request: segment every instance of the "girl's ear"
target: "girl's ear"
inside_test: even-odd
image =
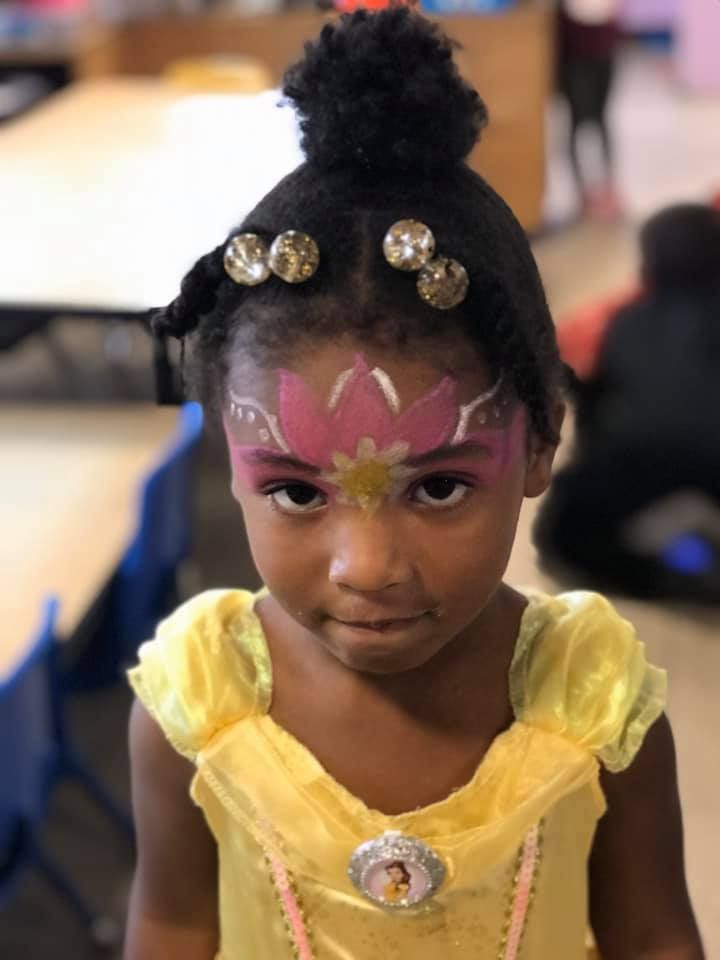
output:
[[[530,449],[526,473],[524,494],[528,498],[535,498],[541,496],[547,489],[551,481],[553,462],[559,445],[542,440],[533,433],[530,438]],[[559,400],[554,404],[551,414],[551,422],[554,430],[559,437],[565,417],[566,408],[563,401]]]

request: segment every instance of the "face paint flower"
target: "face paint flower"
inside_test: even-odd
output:
[[[367,510],[374,510],[382,499],[392,494],[418,472],[402,465],[409,452],[409,445],[404,442],[397,442],[378,452],[374,439],[365,436],[358,441],[355,459],[337,451],[332,457],[335,472],[322,474],[322,479],[338,487],[341,491],[340,502],[348,504],[358,505]]]
[[[362,355],[356,355],[353,366],[337,377],[328,397],[319,396],[298,373],[283,369],[279,370],[279,395],[276,415],[255,399],[230,392],[230,418],[242,426],[246,439],[241,443],[227,426],[231,450],[270,445],[315,469],[323,480],[339,489],[341,502],[359,505],[366,509],[374,509],[384,497],[394,494],[417,472],[403,463],[410,457],[418,457],[444,446],[451,446],[478,439],[477,423],[487,448],[489,429],[494,435],[502,424],[493,422],[494,429],[487,427],[488,413],[483,407],[493,400],[494,421],[501,421],[507,400],[497,400],[501,379],[491,388],[467,403],[458,403],[456,381],[449,375],[403,409],[397,390],[390,376],[379,367],[371,368]],[[254,430],[260,444],[251,442],[248,430]]]
[[[342,374],[332,392],[330,403],[317,396],[299,375],[287,370],[280,370],[279,423],[287,445],[300,460],[329,470],[337,453],[353,458],[363,440],[371,437],[377,450],[384,451],[404,442],[411,455],[418,456],[450,440],[457,425],[459,412],[454,379],[448,377],[402,412],[398,411],[399,399],[389,377],[378,369],[372,370],[362,356],[356,356],[353,368]]]

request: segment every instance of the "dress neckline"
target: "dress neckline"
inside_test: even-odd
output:
[[[283,757],[291,755],[287,768],[302,768],[313,771],[312,780],[319,781],[350,814],[363,820],[373,821],[380,830],[400,829],[406,821],[444,814],[453,806],[475,791],[493,765],[494,757],[512,737],[519,723],[518,706],[514,693],[517,689],[517,668],[525,653],[531,639],[544,624],[534,616],[539,599],[536,595],[524,593],[528,601],[521,616],[509,671],[509,686],[513,720],[508,726],[493,738],[468,781],[439,800],[393,815],[373,808],[334,777],[323,765],[311,749],[270,715],[273,686],[273,672],[272,661],[265,631],[256,609],[257,601],[270,594],[266,587],[252,596],[250,612],[253,632],[257,641],[253,646],[257,659],[257,675],[262,684],[259,720],[261,730],[270,746]]]

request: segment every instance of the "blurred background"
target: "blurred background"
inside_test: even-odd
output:
[[[182,597],[207,587],[257,584],[238,511],[230,497],[222,439],[197,406],[157,407],[155,386],[171,377],[165,353],[150,341],[142,321],[149,308],[172,300],[184,271],[301,160],[293,115],[277,106],[281,72],[335,10],[299,0],[0,0],[0,553],[5,621],[0,646],[0,957],[5,960],[117,957],[133,860],[125,731],[129,701],[121,672],[156,621]],[[533,241],[578,403],[562,447],[556,496],[526,505],[508,579],[553,590],[582,586],[605,588],[637,626],[652,659],[671,670],[670,709],[677,740],[691,888],[709,957],[720,956],[720,895],[715,866],[720,858],[720,782],[713,738],[720,726],[720,225],[720,4],[712,0],[618,0],[588,14],[582,0],[430,0],[425,7],[461,43],[460,66],[488,103],[492,123],[470,162],[509,202]],[[531,544],[537,522],[541,553]]]

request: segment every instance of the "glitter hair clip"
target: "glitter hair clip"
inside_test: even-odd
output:
[[[466,299],[469,283],[467,271],[457,260],[443,256],[435,256],[435,238],[429,227],[419,221],[408,219],[398,221],[389,228],[383,241],[383,250],[386,261],[395,269],[406,272],[417,272],[417,290],[421,299],[436,309],[445,310],[455,307]],[[318,246],[311,236],[291,229],[278,235],[269,247],[261,237],[253,233],[238,234],[230,239],[224,251],[224,269],[235,283],[245,286],[254,286],[264,283],[273,275],[291,284],[303,283],[311,278],[317,270],[320,260]]]
[[[383,251],[386,261],[395,269],[408,272],[418,272],[417,289],[421,299],[436,309],[448,310],[463,302],[467,294],[469,281],[465,268],[456,260],[443,256],[435,256],[435,238],[430,228],[421,222],[413,219],[396,221],[388,230],[383,241]]]
[[[317,270],[320,258],[317,244],[308,234],[291,230],[279,234],[269,247],[258,234],[244,233],[232,237],[226,247],[224,254],[225,271],[235,283],[245,286],[254,286],[264,283],[272,274],[291,284],[303,283],[311,278]]]

